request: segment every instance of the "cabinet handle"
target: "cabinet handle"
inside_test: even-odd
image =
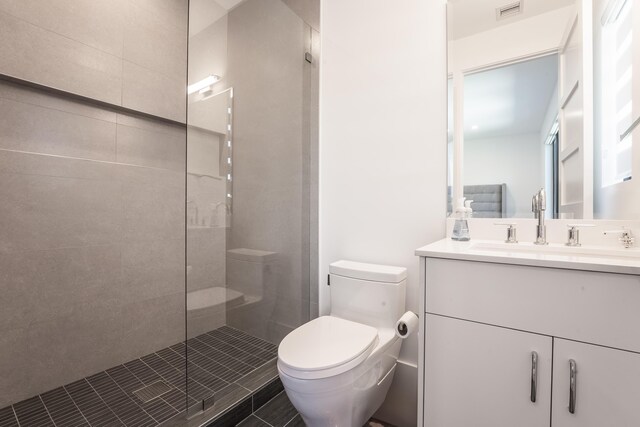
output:
[[[538,356],[537,352],[533,351],[531,353],[531,383],[530,398],[531,402],[535,403],[537,396],[537,382],[538,360]]]
[[[570,378],[570,384],[569,407],[569,411],[572,415],[575,413],[576,399],[576,388],[577,370],[577,366],[575,360],[571,359],[569,360]]]

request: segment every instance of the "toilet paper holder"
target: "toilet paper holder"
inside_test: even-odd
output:
[[[395,328],[395,333],[399,338],[404,339],[411,335],[413,331],[417,329],[419,321],[418,317],[413,311],[408,311],[404,313],[396,323]]]

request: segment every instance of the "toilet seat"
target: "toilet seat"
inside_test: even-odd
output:
[[[278,356],[278,364],[283,373],[298,379],[317,379],[331,377],[347,371],[360,364],[372,351],[378,342],[378,330],[371,326],[331,316],[323,316],[306,323],[292,332],[283,339],[279,347]]]

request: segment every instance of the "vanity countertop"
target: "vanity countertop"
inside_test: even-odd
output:
[[[620,249],[614,249],[607,247],[586,246],[574,248],[559,244],[550,244],[546,246],[538,246],[528,243],[507,244],[500,241],[480,240],[473,240],[466,242],[459,242],[446,238],[415,250],[415,254],[422,257],[450,259],[530,266],[579,270],[623,274],[640,275],[640,248]]]

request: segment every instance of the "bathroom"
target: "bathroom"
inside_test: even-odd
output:
[[[444,426],[638,426],[640,417],[634,405],[640,398],[640,316],[635,299],[640,297],[640,192],[632,175],[640,160],[631,140],[640,130],[640,45],[631,29],[640,28],[640,0],[11,0],[0,0],[0,215],[0,426]]]

